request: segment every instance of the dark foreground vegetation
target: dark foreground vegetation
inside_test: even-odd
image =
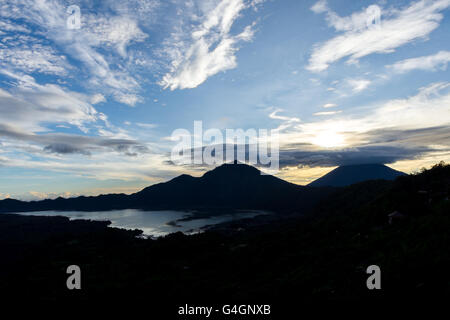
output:
[[[256,224],[234,223],[221,226],[201,234],[187,236],[179,233],[155,240],[138,238],[139,231],[127,231],[106,227],[106,222],[70,221],[65,218],[29,217],[0,213],[0,247],[2,258],[0,269],[0,291],[10,299],[69,300],[108,300],[125,299],[144,302],[150,307],[158,307],[162,302],[174,304],[250,302],[263,304],[283,300],[297,303],[311,301],[343,301],[366,300],[394,301],[405,298],[450,298],[450,200],[450,165],[441,164],[418,174],[400,177],[393,181],[368,181],[339,189],[305,215],[285,217],[279,221],[260,221]],[[73,264],[80,265],[82,272],[82,289],[69,291],[66,287],[66,267]],[[366,286],[366,267],[374,264],[380,266],[382,290],[368,290]]]

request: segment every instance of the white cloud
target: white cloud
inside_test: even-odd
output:
[[[343,112],[340,110],[336,110],[338,111],[329,111],[317,112],[312,115],[319,116],[324,116],[333,115]]]
[[[51,74],[59,76],[83,75],[83,85],[117,101],[132,106],[144,100],[140,95],[142,79],[141,71],[150,69],[158,74],[163,70],[159,84],[166,88],[174,89],[193,88],[204,82],[209,76],[237,67],[236,55],[240,43],[252,40],[254,32],[254,24],[248,25],[235,32],[231,32],[236,20],[243,14],[244,10],[255,8],[264,1],[258,0],[226,0],[179,2],[175,1],[168,4],[175,13],[177,17],[154,15],[160,5],[159,0],[129,0],[120,2],[109,0],[103,1],[103,10],[95,12],[81,5],[81,29],[70,29],[66,28],[67,12],[67,4],[59,0],[3,0],[0,12],[0,26],[4,26],[2,32],[6,34],[0,43],[0,66],[6,66],[11,70],[30,73],[34,72]],[[145,30],[158,19],[163,20],[158,23],[175,26],[169,38],[162,42],[162,47],[154,46],[148,51],[149,37]],[[35,41],[33,48],[19,45],[9,40],[11,32],[21,33],[20,37],[27,36]],[[11,21],[20,20],[23,27],[19,30],[20,26]],[[163,59],[155,63],[155,55]],[[167,30],[162,28],[162,38]],[[21,44],[30,44],[28,40]]]
[[[346,82],[351,88],[354,93],[358,93],[366,89],[371,83],[371,81],[366,79],[348,79]]]
[[[332,108],[337,106],[337,104],[332,103],[329,103],[325,104],[321,107],[326,108]]]
[[[250,6],[256,11],[258,10],[258,5],[259,5],[265,2],[267,0],[253,0],[250,2]]]
[[[89,101],[93,104],[97,104],[102,102],[106,102],[106,97],[105,99],[104,95],[99,93],[100,94],[96,94],[91,97],[91,101]]]
[[[5,31],[9,32],[11,31],[15,31],[23,33],[29,33],[30,31],[29,29],[23,26],[17,24],[7,19],[6,19],[2,21],[0,19],[0,32],[4,32]]]
[[[86,38],[88,38],[92,46],[114,46],[119,54],[124,58],[127,56],[126,47],[132,42],[140,42],[146,39],[147,35],[142,31],[134,20],[129,17],[123,16],[115,16],[83,15],[83,18],[87,20],[85,23],[86,27]]]
[[[283,111],[283,109],[276,109],[276,110],[271,113],[270,112],[269,118],[274,119],[286,121],[291,122],[300,122],[300,119],[296,117],[290,117],[278,115],[278,113]]]
[[[311,10],[315,13],[319,14],[320,13],[326,12],[328,9],[328,8],[326,0],[320,0],[314,4],[311,8]]]
[[[2,5],[0,12],[0,21],[7,22],[11,19],[23,19],[23,24],[34,30],[32,34],[36,43],[34,47],[18,46],[13,42],[3,42],[4,46],[0,48],[0,55],[4,64],[26,72],[38,72],[65,75],[69,68],[64,57],[66,55],[82,63],[80,67],[87,74],[89,86],[112,96],[118,101],[132,106],[142,99],[137,95],[140,88],[139,83],[131,74],[127,67],[132,64],[127,49],[132,43],[141,42],[148,36],[139,28],[137,20],[128,12],[90,14],[86,11],[82,12],[80,29],[67,29],[66,24],[67,17],[66,4],[56,0],[28,1],[23,0],[17,1],[7,0]],[[145,9],[145,2],[141,2],[135,6],[140,12]],[[111,54],[113,50],[104,50],[112,46],[117,54]],[[54,48],[57,48],[65,54],[57,54]],[[155,6],[147,6],[151,9]]]
[[[438,82],[429,85],[420,89],[418,94],[406,99],[398,99],[387,102],[380,108],[376,110],[374,114],[368,115],[366,121],[376,124],[381,127],[393,126],[406,129],[423,128],[427,127],[448,125],[450,121],[450,90],[450,83]],[[369,119],[373,117],[374,121]]]
[[[22,149],[37,155],[45,155],[54,154],[62,156],[71,155],[90,155],[94,152],[115,152],[129,156],[138,156],[138,154],[148,153],[148,148],[144,145],[132,139],[118,138],[108,135],[100,137],[87,136],[70,134],[54,133],[34,134],[14,127],[9,125],[0,124],[0,135],[5,141],[14,140],[16,149]]]
[[[129,43],[133,41],[141,41],[147,36],[128,18],[112,17],[108,19],[104,17],[92,16],[87,21],[87,25],[79,30],[72,30],[68,38],[58,39],[64,45],[71,56],[82,62],[90,70],[90,83],[97,87],[102,88],[108,93],[111,94],[116,101],[133,106],[142,99],[137,93],[140,88],[139,82],[123,67],[119,69],[110,67],[118,60],[114,58],[108,58],[100,53],[98,49],[108,46],[114,46],[121,57],[125,59],[127,55],[126,48]]]
[[[395,64],[387,66],[389,68],[398,73],[405,73],[416,69],[428,71],[435,71],[439,69],[446,70],[448,62],[450,61],[450,51],[441,51],[433,55],[424,56],[402,60],[395,63]]]
[[[129,137],[125,131],[110,124],[105,114],[98,112],[91,104],[92,97],[71,91],[54,84],[48,84],[42,85],[38,83],[30,76],[17,74],[2,70],[2,74],[10,79],[9,83],[11,87],[7,89],[0,89],[0,136],[3,149],[14,154],[18,151],[31,155],[40,157],[71,156],[78,155],[89,156],[95,153],[115,153],[135,157],[148,151],[147,146]],[[66,127],[70,125],[78,127],[84,134],[79,135],[75,134],[55,133],[51,130],[52,125]],[[99,136],[88,136],[87,133],[92,130]],[[96,100],[101,100],[101,96],[95,95]]]
[[[157,13],[157,9],[161,6],[161,2],[158,0],[128,0],[124,1],[110,0],[102,0],[102,4],[111,9],[111,10],[119,15],[124,16],[133,17],[133,19],[141,23],[146,24],[151,24],[158,18],[156,14]]]
[[[338,31],[346,31],[342,34],[337,36],[314,48],[310,58],[307,69],[313,72],[319,72],[327,69],[329,65],[343,58],[348,57],[348,62],[353,63],[359,59],[368,55],[376,53],[384,53],[393,52],[396,48],[418,39],[425,39],[434,30],[438,27],[443,16],[440,12],[450,6],[450,0],[439,0],[429,1],[421,0],[401,10],[391,9],[383,12],[380,25],[375,28],[363,28],[367,20],[364,20],[365,10],[355,13],[351,16],[342,18],[328,8],[324,2],[320,2],[319,8],[312,9],[318,12],[327,12],[327,20],[330,26],[332,26]]]
[[[64,124],[69,124],[77,126],[82,130],[85,130],[85,123],[98,121],[98,113],[88,101],[88,97],[78,93],[67,90],[55,84],[47,84],[43,85],[36,83],[35,79],[30,76],[18,75],[4,70],[0,72],[14,81],[14,87],[8,91],[4,89],[0,89],[0,113],[3,115],[0,121],[8,124],[12,124],[31,131],[47,131],[43,124],[49,123]]]
[[[60,75],[66,75],[70,66],[67,62],[66,57],[55,52],[55,50],[48,46],[40,43],[33,37],[20,35],[3,37],[0,43],[0,66],[4,68],[12,68],[29,73],[36,72],[47,74]]]
[[[133,94],[128,94],[118,93],[115,95],[115,99],[120,102],[121,102],[130,106],[135,106],[137,102],[142,102],[142,98],[140,96]]]
[[[137,123],[135,124],[139,127],[150,129],[152,129],[158,127],[158,125],[157,124],[149,123]]]
[[[375,18],[373,14],[378,13],[381,15],[381,8],[376,5],[372,5],[365,9],[359,12],[353,13],[352,15],[345,17],[341,17],[329,8],[327,2],[324,0],[319,0],[315,5],[311,7],[311,10],[317,14],[325,12],[327,13],[326,19],[329,25],[335,28],[336,31],[358,31],[367,28],[369,23],[374,23],[371,19]]]
[[[299,118],[295,117],[282,116],[277,113],[284,111],[283,109],[276,109],[276,110],[269,114],[269,118],[272,119],[278,120],[282,120],[282,122],[275,130],[279,132],[287,130],[291,128],[301,121]]]
[[[186,36],[181,32],[174,34],[172,41],[168,46],[166,50],[172,58],[170,72],[164,75],[160,83],[164,88],[177,89],[195,88],[202,83],[209,77],[223,71],[235,68],[237,64],[235,53],[238,49],[236,45],[242,41],[251,41],[254,32],[251,24],[243,29],[243,31],[236,35],[230,34],[230,29],[243,10],[249,6],[243,0],[222,0],[214,7],[206,12],[202,17],[202,22],[197,26]],[[181,38],[187,38],[186,41],[180,43]],[[183,26],[182,30],[188,27]]]

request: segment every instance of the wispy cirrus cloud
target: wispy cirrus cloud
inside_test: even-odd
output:
[[[67,75],[69,70],[72,68],[68,62],[66,56],[60,54],[50,46],[35,38],[26,34],[17,33],[15,34],[9,34],[3,37],[0,42],[0,67],[9,69],[14,68],[14,69],[28,73],[36,72],[45,74],[63,76]],[[10,31],[12,29],[8,28],[6,30]]]
[[[321,0],[310,9],[317,13],[327,13],[327,23],[336,30],[343,33],[315,47],[312,52],[307,69],[313,72],[318,72],[326,70],[330,64],[347,57],[347,62],[352,63],[363,57],[376,53],[380,54],[393,52],[397,48],[418,39],[425,39],[431,32],[437,28],[443,17],[441,12],[450,6],[450,0],[418,1],[403,9],[387,9],[382,11],[381,22],[377,27],[367,28],[367,17],[366,8],[360,12],[354,13],[348,17],[341,17],[329,8],[325,0]]]
[[[127,16],[117,16],[95,15],[89,14],[91,15],[84,15],[84,22],[88,30],[86,30],[86,36],[89,40],[91,45],[96,47],[101,45],[104,46],[108,46],[114,48],[119,55],[123,58],[127,58],[127,46],[133,42],[142,42],[149,36],[139,28],[136,21]]]
[[[143,42],[148,36],[142,31],[133,17],[127,14],[119,14],[109,11],[105,13],[91,13],[87,10],[81,15],[81,29],[73,29],[67,28],[67,4],[56,0],[7,0],[1,5],[0,16],[0,21],[11,26],[11,20],[20,20],[25,29],[26,35],[6,34],[5,39],[0,46],[0,57],[2,57],[2,64],[20,71],[64,75],[69,74],[70,69],[87,71],[86,76],[91,87],[103,90],[105,94],[111,95],[116,101],[133,106],[143,99],[139,96],[140,84],[124,65],[129,64],[127,48],[133,43]],[[69,64],[66,57],[70,57],[73,61],[77,61],[81,65]],[[11,27],[5,31],[19,31]],[[113,50],[117,54],[110,54]],[[59,47],[59,51],[54,50]]]
[[[59,0],[6,0],[0,6],[0,25],[2,29],[3,40],[0,44],[1,65],[20,71],[30,73],[39,73],[78,78],[81,73],[85,79],[82,83],[85,87],[96,90],[118,102],[132,106],[145,101],[142,95],[142,83],[148,81],[154,81],[171,90],[197,87],[209,77],[223,71],[235,68],[237,64],[236,54],[241,43],[252,40],[254,33],[255,24],[251,23],[237,32],[232,32],[232,28],[246,10],[256,9],[263,1],[229,0],[193,1],[189,2],[175,1],[165,6],[170,10],[167,17],[160,15],[161,2],[156,0],[129,0],[118,3],[110,0],[102,2],[102,10],[94,10],[91,3],[80,1],[81,13],[81,29],[67,28],[67,3]],[[172,30],[159,30],[158,38],[162,39],[160,43],[152,43],[148,38],[153,26],[162,21],[175,24]],[[148,72],[154,73],[156,79],[148,80]]]
[[[440,51],[434,55],[430,55],[412,58],[399,61],[391,65],[388,65],[387,68],[391,69],[397,73],[406,73],[413,70],[435,71],[440,70],[446,70],[447,66],[450,61],[450,51]]]
[[[334,111],[327,111],[317,112],[312,115],[319,116],[323,116],[334,115],[342,112],[341,110],[338,110]]]
[[[297,117],[291,117],[279,115],[279,113],[285,111],[282,109],[276,109],[276,110],[272,112],[269,114],[269,118],[273,119],[282,120],[289,122],[300,122],[301,120]]]
[[[172,38],[166,44],[165,52],[171,57],[170,67],[170,71],[164,75],[160,83],[164,88],[177,89],[195,88],[202,83],[209,77],[223,71],[235,68],[237,65],[235,53],[238,49],[237,45],[243,41],[250,41],[254,33],[253,25],[246,26],[239,34],[231,34],[231,28],[244,10],[252,6],[252,3],[248,3],[243,0],[220,0],[215,6],[207,8],[193,14],[196,18],[195,21],[188,21],[189,25],[195,23],[194,27],[189,26],[187,23],[179,28],[172,36]],[[186,28],[189,30],[186,35]]]

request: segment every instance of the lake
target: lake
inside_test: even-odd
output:
[[[143,231],[144,235],[157,237],[180,231],[187,234],[200,232],[205,226],[218,224],[224,222],[246,218],[250,218],[267,213],[259,211],[248,211],[232,212],[206,218],[196,218],[193,213],[184,211],[171,211],[167,210],[161,211],[144,211],[133,209],[128,209],[124,210],[100,211],[89,212],[81,211],[42,211],[18,213],[19,214],[34,216],[64,216],[73,219],[98,220],[103,221],[111,221],[111,227],[130,229],[139,229]],[[191,220],[180,220],[191,216]]]

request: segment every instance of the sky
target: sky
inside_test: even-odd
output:
[[[180,128],[193,132],[194,121],[201,121],[204,129],[249,128],[275,130],[279,135],[279,177],[298,184],[306,184],[340,165],[363,163],[384,163],[395,169],[410,173],[442,161],[450,161],[450,87],[448,66],[450,59],[450,0],[393,1],[203,0],[124,0],[120,1],[4,0],[0,3],[0,198],[14,198],[27,200],[118,192],[130,193],[152,184],[170,179],[182,173],[200,176],[208,166],[177,165],[169,160],[175,143],[171,133]]]

